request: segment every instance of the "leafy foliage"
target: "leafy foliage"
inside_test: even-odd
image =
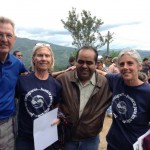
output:
[[[63,20],[61,20],[63,24],[65,29],[66,29],[71,33],[73,40],[73,41],[72,45],[76,46],[78,48],[83,47],[81,46],[87,45],[92,46],[96,48],[99,48],[105,45],[105,44],[108,40],[108,38],[105,38],[101,35],[100,30],[100,26],[104,24],[103,23],[101,19],[97,19],[96,16],[92,17],[90,12],[85,10],[82,11],[80,16],[76,13],[76,9],[74,8],[73,7],[71,11],[69,11],[69,15],[66,22]],[[113,38],[111,36],[111,34],[109,38]]]

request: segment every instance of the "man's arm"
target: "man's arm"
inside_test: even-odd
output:
[[[68,71],[71,71],[75,69],[76,67],[77,66],[72,66],[66,69],[61,71],[53,72],[50,74],[54,77],[58,77],[57,76]]]
[[[108,73],[101,70],[96,69],[96,71],[100,74],[104,76]]]

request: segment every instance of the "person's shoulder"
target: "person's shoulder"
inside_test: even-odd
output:
[[[96,72],[95,71],[95,75],[99,78],[105,79],[105,76],[100,74]]]
[[[31,72],[27,74],[23,74],[19,75],[19,80],[25,80],[31,78],[33,79],[34,78],[34,74],[35,73]]]
[[[13,63],[20,63],[20,61],[17,57],[10,53],[8,55],[8,61],[11,61]]]
[[[97,82],[103,82],[101,81],[105,82],[104,81],[106,82],[107,80],[105,76],[100,74],[96,72],[96,76]]]
[[[66,78],[70,77],[74,75],[75,70],[71,70],[66,72],[65,72],[61,74],[56,77],[58,79]]]
[[[121,77],[120,73],[108,73],[105,75],[107,79],[107,77],[109,77],[113,78],[120,79]]]
[[[121,73],[107,73],[105,76],[109,82],[109,83],[121,81],[123,80],[120,74]]]
[[[141,84],[141,85],[137,87],[139,91],[140,90],[143,91],[139,93],[142,95],[143,93],[143,95],[147,94],[145,95],[149,95],[150,91],[150,84],[149,83],[145,83]]]
[[[9,59],[8,60],[12,63],[18,66],[24,66],[24,63],[19,59],[15,56],[11,54],[9,54]]]
[[[48,76],[50,77],[48,77],[50,81],[57,82],[59,81],[51,75]]]
[[[147,88],[146,89],[150,91],[150,84],[148,83],[143,83],[143,86]]]
[[[9,54],[9,59],[10,59],[14,61],[20,62],[22,60],[20,60],[15,56],[13,54],[9,53],[8,56]]]
[[[49,81],[52,85],[53,86],[61,87],[61,85],[60,81],[53,77],[54,76],[49,75]]]

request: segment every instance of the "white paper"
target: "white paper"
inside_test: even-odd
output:
[[[146,136],[150,134],[150,130],[147,131],[147,132],[138,138],[138,139],[133,145],[134,150],[143,150],[142,143],[143,145],[143,140]]]
[[[57,108],[53,110],[34,120],[33,130],[34,138],[34,142],[35,150],[42,150],[46,148],[52,144],[56,141],[58,140],[58,136],[57,125],[55,125],[51,126],[52,123],[57,117],[58,108]]]
[[[139,148],[138,141],[133,144],[133,149],[135,150],[139,150]]]
[[[143,140],[146,136],[150,134],[150,130],[147,131],[147,132],[138,138],[139,150],[143,150],[142,143],[143,145]]]

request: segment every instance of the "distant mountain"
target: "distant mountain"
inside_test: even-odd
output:
[[[146,58],[145,57],[149,58],[150,61],[150,50],[137,50],[140,54],[142,58]]]
[[[36,43],[46,43],[50,44],[53,50],[55,59],[55,71],[57,71],[63,69],[67,66],[68,60],[70,56],[75,50],[75,49],[71,47],[67,47],[61,46],[46,42],[42,41],[33,40],[25,38],[21,38],[17,37],[16,42],[12,51],[13,52],[15,50],[20,50],[22,52],[23,56],[23,61],[27,67],[28,68],[30,66],[31,62],[32,50]],[[148,57],[150,60],[150,51],[144,50],[137,50],[140,54],[143,57],[141,58]],[[101,50],[100,49],[99,54],[104,55],[106,52],[106,50]],[[120,51],[123,49],[112,49],[114,50],[110,50],[110,55],[112,51]]]
[[[13,49],[12,48],[12,52],[16,50],[18,50],[22,52],[23,56],[23,61],[27,67],[29,67],[31,63],[32,50],[36,43],[46,43],[50,44],[54,53],[55,61],[55,70],[59,70],[65,68],[67,66],[68,60],[73,51],[75,51],[75,49],[74,48],[61,46],[46,42],[42,41],[33,40],[25,38],[21,38],[17,37],[16,42]]]

